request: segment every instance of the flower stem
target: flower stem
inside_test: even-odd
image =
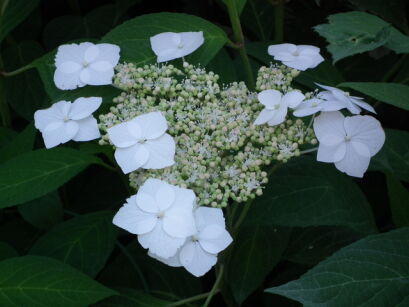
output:
[[[242,210],[238,219],[233,228],[235,234],[238,230],[240,226],[244,220],[247,215],[248,212],[250,208],[253,201],[253,199],[249,199],[245,204],[243,209]]]
[[[308,153],[314,152],[318,150],[318,147],[314,147],[316,148],[307,149],[307,150],[300,151],[300,155]]]
[[[236,42],[234,45],[238,48],[241,59],[246,73],[248,86],[252,91],[255,87],[255,84],[252,70],[249,59],[246,52],[244,40],[244,36],[243,34],[239,16],[236,5],[236,0],[227,0],[226,3],[231,24]]]
[[[178,301],[167,306],[170,306],[168,307],[180,306],[199,300],[206,298],[210,295],[210,292],[206,292],[208,293],[204,293],[194,296],[184,299]],[[217,289],[217,291],[216,294],[218,291]]]
[[[16,70],[9,72],[1,71],[0,74],[5,77],[11,77],[19,74],[28,70],[35,67],[34,66],[31,62],[30,64],[24,66]]]
[[[203,307],[207,307],[210,303],[213,297],[219,290],[219,285],[222,279],[224,271],[224,267],[221,263],[220,265],[220,268],[217,275],[216,280],[210,292],[209,293],[205,302],[203,305]]]
[[[277,43],[281,43],[283,42],[284,34],[284,0],[279,0],[279,2],[275,5],[274,6],[274,39]]]

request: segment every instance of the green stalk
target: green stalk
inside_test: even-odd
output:
[[[210,295],[210,292],[206,292],[208,293],[205,293],[194,296],[184,299],[178,301],[167,306],[171,307],[180,306],[196,301],[206,298]]]
[[[0,74],[5,77],[11,77],[19,74],[28,70],[35,67],[34,66],[31,62],[30,64],[24,66],[19,68],[20,69],[15,70],[11,72],[9,72],[1,71]]]
[[[213,297],[219,290],[219,285],[222,279],[224,271],[224,267],[221,263],[220,267],[216,280],[203,306],[203,307],[207,307],[210,303]]]
[[[244,37],[242,30],[241,23],[240,25],[240,20],[236,5],[236,0],[227,0],[226,3],[228,11],[229,18],[231,23],[234,35],[236,41],[235,44],[238,48],[240,57],[241,58],[246,75],[247,79],[247,83],[250,89],[254,91],[255,83],[249,59],[245,48]]]
[[[284,38],[284,1],[280,0],[279,3],[274,6],[274,40],[278,43],[282,43]]]

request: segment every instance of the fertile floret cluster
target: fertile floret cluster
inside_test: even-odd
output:
[[[120,96],[114,99],[115,105],[108,114],[100,115],[100,129],[104,132],[114,125],[130,120],[136,116],[159,110],[166,118],[169,127],[168,132],[176,142],[175,165],[162,169],[137,170],[130,174],[130,185],[137,189],[149,178],[157,178],[178,186],[193,189],[197,196],[198,204],[216,207],[226,207],[230,198],[239,203],[262,194],[262,188],[267,182],[268,165],[274,160],[285,161],[299,154],[299,145],[316,142],[311,129],[307,129],[303,121],[290,119],[275,127],[252,125],[262,106],[257,99],[257,94],[248,90],[244,83],[234,83],[221,87],[218,82],[219,76],[184,62],[183,68],[179,69],[172,65],[147,65],[138,68],[132,63],[118,64],[114,82],[115,86],[123,90]],[[258,77],[258,88],[263,89],[275,88],[285,92],[290,89],[290,83],[296,71],[283,67],[261,67]],[[108,135],[104,134],[100,142],[102,144],[110,143]]]

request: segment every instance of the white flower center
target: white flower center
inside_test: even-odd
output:
[[[91,64],[86,61],[85,60],[82,64],[83,67],[86,68]]]
[[[162,211],[158,213],[156,214],[158,215],[156,215],[158,219],[162,219],[164,217],[165,213]]]
[[[67,115],[63,118],[64,123],[65,122],[68,122],[70,120]]]
[[[295,51],[291,54],[294,56],[299,56],[300,55],[298,51]]]
[[[351,136],[345,136],[344,140],[347,142],[351,141]]]
[[[316,107],[318,104],[315,102],[313,102],[311,106],[314,107]]]
[[[177,48],[180,49],[184,48],[184,47],[183,43],[179,43],[181,44],[178,44]]]
[[[144,144],[147,140],[146,138],[141,138],[140,140],[139,138],[137,142],[140,144]]]
[[[277,104],[275,106],[274,104],[274,109],[277,110],[281,107],[279,106],[281,105]]]
[[[193,235],[191,238],[191,239],[193,242],[197,242],[198,240],[198,238],[197,237]]]

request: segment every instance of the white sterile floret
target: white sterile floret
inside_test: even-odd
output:
[[[314,131],[319,142],[317,160],[323,162],[334,163],[337,169],[351,176],[358,177],[362,177],[369,166],[370,158],[376,154],[383,146],[385,139],[385,134],[378,120],[370,116],[363,116],[359,115],[350,117],[344,117],[339,111],[334,112],[327,112],[323,113],[314,120]]]
[[[127,174],[140,168],[149,169],[158,169],[170,166],[174,164],[175,148],[175,143],[173,139],[169,134],[165,133],[168,127],[165,117],[159,112],[152,112],[135,117],[130,121],[119,124],[107,129],[110,141],[116,146],[115,158],[124,173]]]
[[[346,108],[353,114],[359,114],[362,108],[368,111],[376,114],[376,112],[372,106],[362,100],[364,98],[354,96],[350,96],[349,93],[343,91],[333,87],[323,85],[316,83],[317,85],[326,90],[327,91],[320,92],[317,97],[324,100],[334,107],[333,111],[342,109]],[[335,105],[337,107],[335,110]]]
[[[345,104],[343,102],[335,101],[327,101],[323,99],[316,97],[312,98],[304,101],[294,110],[293,115],[297,117],[302,117],[311,115],[321,111],[324,112],[328,112],[340,110],[340,109],[345,108]]]
[[[185,242],[187,237],[193,235],[196,231],[193,209],[195,204],[195,193],[191,190],[182,188],[172,185],[160,180],[149,178],[140,188],[137,194],[127,199],[127,203],[123,205],[114,217],[113,222],[115,225],[124,229],[131,233],[138,235],[138,241],[144,248],[148,249],[150,253],[162,258],[169,258],[175,255],[177,251]]]
[[[225,223],[222,210],[217,208],[200,207],[195,210],[195,219],[197,231],[192,237],[188,238],[185,244],[180,249],[176,255],[170,258],[166,259],[150,254],[151,256],[168,265],[173,267],[182,266],[194,276],[199,277],[208,272],[217,262],[217,254],[229,246],[232,241],[232,238],[225,228]]]
[[[320,50],[318,47],[307,45],[297,45],[285,43],[286,44],[270,45],[268,48],[268,54],[274,57],[275,60],[280,61],[287,66],[298,70],[303,71],[310,68],[314,68],[321,63],[324,59],[320,54]]]
[[[50,108],[36,111],[34,115],[35,126],[42,134],[46,148],[51,148],[71,140],[78,141],[89,141],[100,137],[97,121],[92,115],[93,112],[98,109],[103,99],[99,97],[92,97],[86,98],[80,97],[72,103],[67,101],[60,101],[53,104]]]
[[[253,124],[259,125],[267,123],[271,126],[274,126],[280,124],[285,120],[287,113],[288,107],[295,108],[304,100],[305,96],[301,92],[297,91],[291,91],[283,95],[278,90],[264,90],[258,94],[258,99],[265,107],[260,113]]]
[[[64,90],[69,90],[88,85],[104,85],[111,84],[114,73],[114,68],[117,64],[119,60],[119,53],[120,49],[118,46],[110,44],[95,44],[88,42],[77,44],[68,44],[59,46],[55,59],[56,70],[54,74],[54,81],[57,88]]]
[[[169,61],[174,59],[183,57],[193,52],[201,46],[204,42],[203,32],[202,31],[198,32],[180,32],[182,33],[167,32],[161,33],[151,37],[150,41],[152,49],[157,56],[157,63],[162,62]]]

